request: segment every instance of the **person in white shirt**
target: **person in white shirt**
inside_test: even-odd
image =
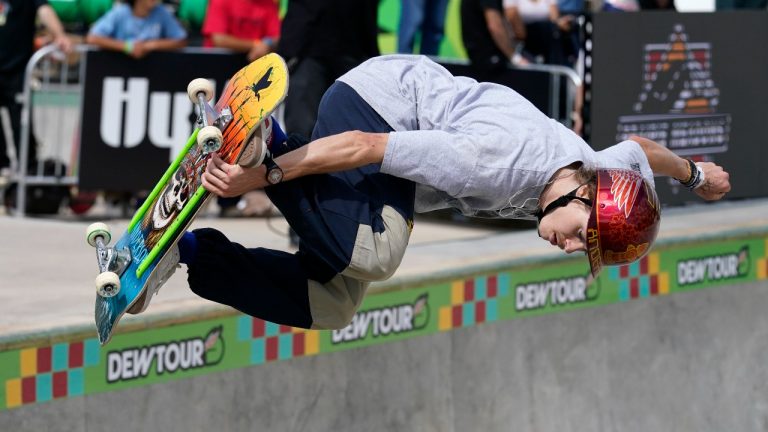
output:
[[[728,174],[716,164],[688,162],[655,142],[637,137],[596,153],[572,131],[544,115],[520,95],[506,87],[451,75],[447,70],[423,56],[396,55],[373,58],[339,78],[323,98],[311,142],[283,135],[272,121],[271,144],[264,164],[253,168],[227,164],[214,154],[202,178],[203,187],[220,196],[234,196],[262,186],[301,238],[297,254],[265,249],[247,249],[230,241],[221,233],[210,228],[186,233],[179,243],[181,262],[188,264],[190,288],[199,295],[275,323],[307,328],[343,328],[352,319],[370,281],[389,278],[400,264],[413,226],[413,213],[451,207],[466,215],[539,220],[539,237],[569,253],[579,251],[587,253],[594,276],[603,266],[632,262],[648,252],[658,231],[660,210],[654,187],[653,174],[675,177],[705,200],[721,199],[730,189]]]
[[[565,64],[565,53],[563,44],[561,40],[563,32],[568,32],[571,27],[573,18],[569,16],[560,16],[557,0],[503,0],[505,17],[510,23],[513,29],[515,39],[522,43],[523,55],[529,60],[541,63],[552,64]]]

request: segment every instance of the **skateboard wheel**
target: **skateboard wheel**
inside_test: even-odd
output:
[[[119,276],[113,272],[105,272],[98,275],[95,280],[97,293],[99,296],[108,298],[116,295],[120,290],[121,286]]]
[[[111,233],[108,226],[104,223],[96,222],[98,223],[93,223],[87,227],[86,234],[86,239],[88,244],[93,247],[97,247],[96,242],[97,237],[102,237],[105,245],[111,241]]]
[[[214,90],[213,83],[206,79],[202,78],[198,78],[191,81],[188,85],[187,92],[189,97],[192,102],[196,104],[198,101],[197,93],[204,93],[206,101],[212,101],[214,94]]]
[[[220,149],[222,145],[223,137],[222,132],[215,126],[206,126],[199,131],[197,137],[197,142],[202,151],[206,154],[214,152]]]
[[[267,147],[264,141],[255,132],[247,143],[241,154],[238,164],[244,167],[252,168],[261,165],[263,162],[267,151]]]

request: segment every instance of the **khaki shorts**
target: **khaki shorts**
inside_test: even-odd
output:
[[[393,207],[385,206],[381,209],[385,230],[376,234],[369,225],[360,225],[358,231],[350,263],[348,267],[328,282],[323,284],[309,279],[309,300],[313,323],[312,329],[339,329],[348,325],[361,304],[366,291],[372,281],[385,280],[392,276],[401,263],[409,240],[411,229],[411,222],[405,220]]]

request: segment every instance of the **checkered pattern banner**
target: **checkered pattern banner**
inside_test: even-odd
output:
[[[659,295],[665,295],[669,293],[670,288],[669,273],[660,271],[659,262],[659,253],[652,253],[629,265],[609,267],[607,268],[608,272],[609,280],[618,282],[619,290],[619,299],[622,301]]]
[[[98,364],[99,360],[99,346],[96,339],[90,339],[85,341],[58,344],[45,347],[24,349],[19,351],[18,376],[5,381],[6,403],[7,408],[84,394],[85,389],[84,376],[84,368]]]
[[[510,280],[507,274],[492,275],[454,281],[451,285],[450,305],[439,308],[439,316],[438,329],[443,331],[455,328],[471,326],[477,324],[496,321],[499,317],[499,299],[509,295]]]
[[[250,342],[251,352],[251,364],[262,364],[266,362],[318,354],[320,350],[320,335],[318,331],[300,329],[276,324],[248,316],[241,316],[238,321],[238,340]]]
[[[757,266],[756,272],[757,279],[763,280],[764,279],[768,279],[768,238],[765,241],[765,256],[756,260]]]

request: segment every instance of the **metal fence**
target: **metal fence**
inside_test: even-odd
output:
[[[77,163],[77,152],[79,136],[80,98],[82,91],[82,55],[86,50],[86,46],[80,45],[75,47],[72,54],[67,55],[54,46],[50,45],[42,48],[35,53],[28,63],[25,72],[25,83],[23,93],[19,96],[22,106],[20,140],[18,159],[17,190],[15,208],[15,216],[24,217],[28,198],[28,191],[30,186],[71,186],[77,184],[77,176],[73,174],[73,164]],[[34,124],[37,130],[32,130],[38,141],[38,162],[29,167],[30,130]]]
[[[562,123],[569,127],[573,126],[573,122],[570,113],[576,108],[575,102],[582,85],[582,79],[574,69],[565,66],[537,64],[531,64],[521,68],[525,70],[544,72],[550,74],[550,100],[549,113],[565,113],[563,117],[557,119]],[[565,102],[561,107],[560,89],[564,78],[566,81]]]

